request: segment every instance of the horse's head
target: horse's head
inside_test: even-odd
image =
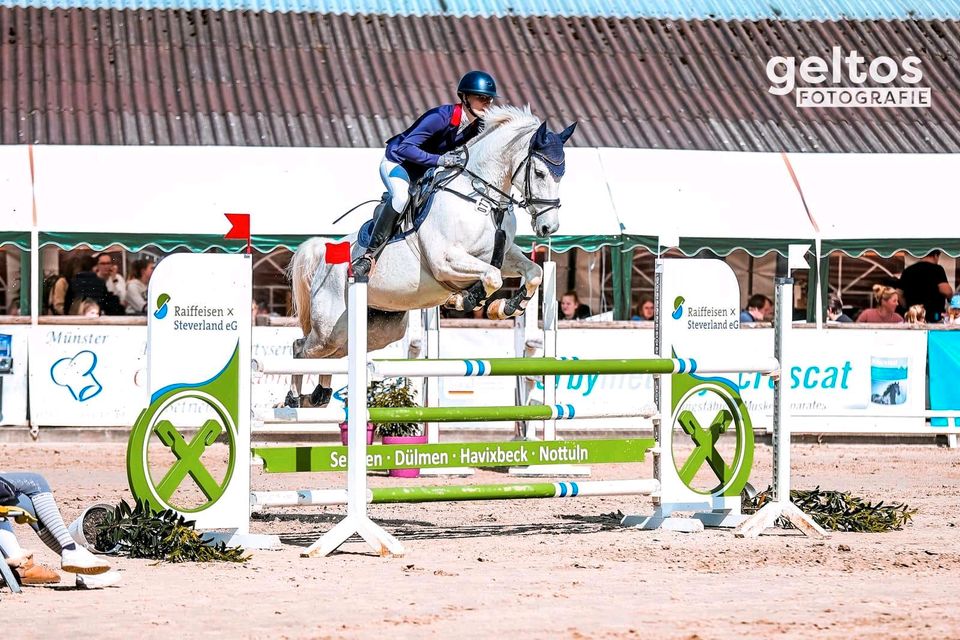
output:
[[[565,162],[564,145],[573,133],[578,123],[575,122],[558,134],[547,129],[546,123],[541,124],[531,138],[526,161],[519,166],[513,180],[515,186],[523,192],[523,205],[531,215],[531,223],[533,230],[538,237],[546,237],[556,232],[559,227],[559,183],[565,172]]]

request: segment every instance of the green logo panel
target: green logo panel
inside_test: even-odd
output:
[[[754,440],[752,426],[747,409],[737,389],[721,378],[702,378],[685,374],[674,374],[672,378],[673,431],[674,435],[672,456],[679,478],[692,491],[705,495],[732,496],[739,495],[748,481],[752,467]],[[693,450],[684,458],[684,452],[678,451],[678,442],[684,445],[693,444]],[[721,443],[733,440],[733,452],[722,451]],[[696,413],[692,410],[694,406],[715,408]],[[713,412],[708,422],[701,419]],[[704,475],[711,480],[704,482]]]
[[[373,445],[367,447],[367,469],[380,470],[405,468],[492,467],[563,464],[631,463],[643,461],[647,451],[654,446],[654,439],[643,439],[531,442],[517,441],[509,442],[418,444],[406,445]],[[254,448],[253,453],[263,459],[265,471],[273,473],[343,471],[347,469],[347,446],[313,446],[309,447],[276,447]]]
[[[147,502],[156,510],[171,508],[187,513],[203,511],[219,499],[229,485],[237,460],[236,442],[238,415],[239,345],[224,370],[211,380],[197,384],[175,385],[156,394],[149,407],[141,413],[132,430],[127,452],[127,471],[130,488],[135,498]],[[185,430],[177,425],[178,414],[173,409],[176,404],[185,401],[199,402],[207,406],[211,417],[189,438],[184,434]],[[217,474],[207,467],[202,456],[221,437],[225,437],[228,447],[225,473]],[[151,459],[150,445],[157,442],[167,449],[166,458],[173,458],[173,462],[169,467],[154,474],[153,470],[162,465],[158,459]],[[187,493],[198,488],[205,499],[198,504],[178,504],[178,490]]]

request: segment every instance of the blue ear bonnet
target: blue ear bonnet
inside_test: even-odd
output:
[[[539,158],[544,161],[550,171],[555,177],[560,178],[564,175],[565,169],[565,164],[564,141],[559,134],[549,131],[545,131],[543,136],[538,135],[534,135],[530,144],[530,154]]]

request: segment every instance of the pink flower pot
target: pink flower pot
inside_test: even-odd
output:
[[[427,435],[420,436],[384,436],[382,440],[382,444],[387,445],[427,444]],[[390,469],[388,474],[392,477],[415,478],[420,476],[420,468],[409,468],[407,469]]]
[[[345,421],[340,424],[340,438],[343,446],[348,446],[348,425]],[[367,444],[369,445],[373,444],[374,439],[375,427],[374,423],[368,422],[367,425]]]

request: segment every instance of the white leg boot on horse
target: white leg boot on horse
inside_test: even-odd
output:
[[[505,319],[517,317],[524,313],[528,303],[542,283],[543,277],[543,271],[541,267],[527,258],[516,244],[512,244],[507,248],[501,270],[501,275],[509,277],[518,276],[522,277],[522,286],[511,298],[495,300],[489,307],[487,316],[491,319]]]

